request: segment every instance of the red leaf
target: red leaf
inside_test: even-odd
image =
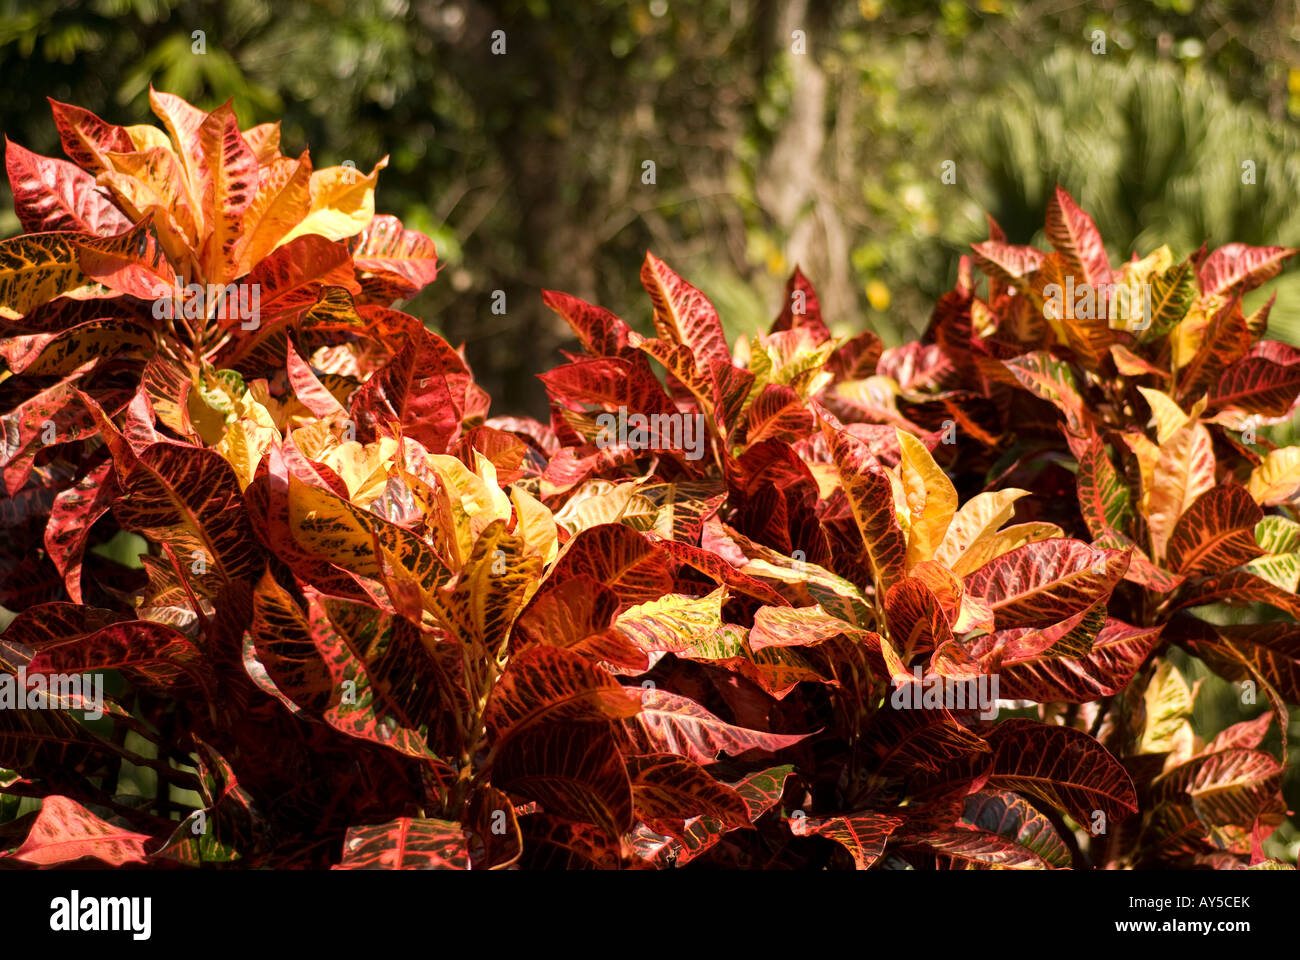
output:
[[[770,333],[794,329],[807,330],[816,344],[820,344],[832,338],[822,318],[819,299],[813,287],[797,265],[787,282],[782,311],[770,329]]]
[[[559,584],[571,577],[586,575],[612,589],[623,608],[659,599],[665,594],[673,592],[673,579],[663,548],[653,543],[644,535],[623,524],[612,523],[586,528],[569,541],[549,573],[547,582]]]
[[[460,432],[462,419],[466,414],[472,380],[462,358],[440,336],[422,329],[407,342],[386,365],[353,394],[350,401],[353,418],[367,436],[401,434],[419,440],[431,453],[442,454]]]
[[[880,858],[891,835],[903,822],[902,818],[884,814],[858,813],[822,819],[810,819],[803,822],[796,835],[814,835],[827,837],[841,844],[850,852],[858,870],[867,870]],[[797,818],[790,821],[793,829],[801,821]]]
[[[435,279],[437,271],[437,256],[433,240],[418,231],[404,228],[400,220],[390,215],[376,215],[366,229],[350,242],[354,263],[358,272],[374,275],[385,282],[385,290],[395,293],[399,299],[410,298]]]
[[[647,689],[641,695],[641,710],[636,716],[622,721],[623,729],[632,737],[637,753],[674,753],[700,764],[713,763],[722,754],[737,756],[751,750],[776,751],[805,739],[809,734],[777,734],[743,728],[724,722],[691,698],[657,689]]]
[[[349,827],[343,845],[343,859],[332,869],[345,870],[391,870],[436,869],[468,870],[470,866],[469,850],[460,824],[443,820],[402,817],[387,823]]]
[[[687,821],[681,837],[677,839],[661,836],[643,826],[638,828],[634,835],[634,842],[639,855],[660,865],[672,864],[683,865],[698,857],[716,845],[730,829],[719,820],[705,815]],[[748,821],[753,824],[780,801],[793,768],[789,764],[766,769],[749,775],[729,785],[740,795],[746,806]]]
[[[642,820],[684,820],[698,816],[708,816],[730,827],[747,827],[749,823],[747,806],[739,794],[731,787],[714,779],[702,767],[687,759],[667,753],[628,758],[627,767],[631,782],[635,812]]]
[[[1199,496],[1175,524],[1166,549],[1168,565],[1178,572],[1185,574],[1199,573],[1206,574],[1220,573],[1241,565],[1263,554],[1255,539],[1254,529],[1264,514],[1244,487],[1233,484],[1225,484],[1212,488]]]
[[[136,620],[114,623],[92,633],[46,646],[34,656],[29,667],[29,674],[82,674],[115,669],[146,691],[169,695],[196,690],[209,697],[216,689],[216,678],[206,657],[193,641],[171,627],[156,622]]]
[[[1008,285],[1018,286],[1041,267],[1045,254],[1032,246],[1011,245],[1001,241],[991,240],[972,245],[975,262],[984,273],[999,280]]]
[[[660,337],[688,348],[702,374],[708,375],[715,364],[731,365],[731,356],[720,320],[713,306],[701,292],[686,282],[653,254],[647,253],[641,272],[641,278],[654,306],[654,323]]]
[[[1131,626],[1116,620],[1109,620],[1096,637],[1087,655],[1081,658],[1041,653],[1020,657],[1013,654],[1001,660],[996,668],[999,681],[998,696],[1003,699],[1022,699],[1045,703],[1054,702],[1085,703],[1113,695],[1123,689],[1142,664],[1159,639],[1161,628]],[[1015,634],[1027,632],[1023,627],[1000,631],[989,638],[988,646],[996,647],[1012,642]]]
[[[1229,243],[1217,249],[1206,259],[1199,272],[1200,285],[1204,295],[1209,296],[1226,295],[1232,293],[1244,293],[1259,286],[1279,273],[1283,262],[1295,254],[1297,249],[1280,247],[1254,247],[1239,243]]]
[[[1260,745],[1275,716],[1274,711],[1266,711],[1255,719],[1236,723],[1224,729],[1207,745],[1204,752],[1210,754],[1228,749],[1255,749]]]
[[[500,745],[492,767],[492,782],[500,788],[536,801],[549,813],[592,824],[613,835],[620,835],[631,827],[633,816],[631,784],[621,756],[604,723],[555,723],[549,722],[524,727]]]
[[[1260,815],[1277,811],[1281,805],[1279,791],[1283,769],[1276,759],[1261,751],[1231,748],[1217,752],[1203,754],[1170,770],[1154,782],[1153,793],[1157,799],[1174,799],[1189,803],[1206,826],[1226,826],[1252,824]]]
[[[883,351],[882,341],[875,333],[868,331],[854,336],[838,347],[827,361],[826,368],[836,376],[837,381],[864,379],[874,374]]]
[[[237,478],[226,460],[214,451],[168,441],[151,445],[139,457],[121,487],[121,494],[112,507],[120,525],[159,543],[168,543],[181,554],[197,589],[207,589],[214,594],[213,580],[225,583],[254,582],[261,573],[263,562],[260,544],[250,528]]]
[[[655,376],[645,355],[635,353],[626,357],[602,357],[575,361],[538,375],[552,398],[566,405],[583,404],[598,405],[608,410],[623,406],[628,412],[651,416],[664,413],[676,419],[682,417]],[[660,450],[671,449],[661,445]],[[597,436],[588,435],[593,441]]]
[[[628,327],[623,321],[611,312],[565,293],[549,290],[542,290],[542,298],[546,306],[566,320],[588,352],[598,356],[620,356],[628,347]]]
[[[95,174],[111,168],[105,156],[109,152],[128,152],[135,149],[125,128],[107,123],[88,110],[48,98],[65,153],[80,167]]]
[[[1052,726],[1032,720],[1013,718],[996,725],[987,738],[995,751],[987,785],[1035,796],[1066,812],[1079,824],[1092,824],[1094,812],[1100,810],[1108,820],[1119,820],[1137,811],[1137,799],[1132,780],[1124,768],[1101,744],[1085,733],[1066,727]]]
[[[1209,392],[1210,403],[1214,408],[1234,407],[1246,412],[1271,417],[1287,417],[1300,397],[1300,363],[1285,366],[1260,356],[1249,356],[1227,368]]]
[[[1300,617],[1300,600],[1294,593],[1280,588],[1268,581],[1245,570],[1233,570],[1218,576],[1195,578],[1185,583],[1180,589],[1171,610],[1217,602],[1233,604],[1266,603],[1295,617]]]
[[[776,439],[794,443],[807,436],[814,426],[813,416],[795,391],[787,385],[771,383],[764,387],[748,410],[747,417],[746,443],[751,444],[768,439]]]
[[[259,291],[260,327],[265,327],[273,320],[287,313],[296,313],[314,306],[321,298],[324,286],[342,287],[355,294],[360,292],[346,245],[310,233],[296,238],[274,250],[255,267],[245,280],[250,286],[256,284]],[[237,317],[226,325],[238,326]]]
[[[320,381],[308,363],[302,359],[290,340],[286,345],[286,367],[288,379],[295,395],[310,411],[322,420],[344,415],[346,411],[336,398]]]
[[[1284,622],[1271,622],[1260,624],[1220,626],[1214,628],[1223,640],[1231,644],[1241,659],[1248,664],[1290,703],[1300,702],[1300,624]]]
[[[984,790],[967,797],[961,818],[944,832],[920,835],[922,841],[941,853],[982,864],[1014,868],[1045,869],[1070,867],[1070,853],[1050,820],[1017,795],[1006,791]]]
[[[211,283],[226,284],[238,275],[236,249],[244,229],[244,215],[256,196],[258,180],[258,162],[252,150],[241,135],[234,109],[227,103],[204,118],[197,131],[198,168],[202,189],[203,216],[210,231],[202,251],[205,274]]]
[[[954,639],[950,623],[934,593],[924,580],[909,576],[890,587],[886,595],[885,609],[892,639],[905,665],[916,655],[929,652]]]
[[[999,556],[964,579],[968,595],[985,599],[992,607],[999,627],[1030,626],[1050,626],[1085,610],[1109,596],[1129,565],[1129,556],[1125,552],[1095,548],[1076,540],[1053,539],[1026,544]]]
[[[462,683],[459,650],[426,637],[410,620],[378,610],[372,605],[322,596],[309,588],[303,588],[309,603],[308,618],[310,637],[331,675],[333,691],[324,720],[349,736],[379,744],[410,757],[433,759],[437,751],[451,749],[453,713],[464,709],[455,686]],[[301,704],[309,708],[319,694],[311,689],[320,679],[304,673],[305,688],[284,692],[302,696]],[[299,634],[294,643],[274,644],[276,656],[292,657],[302,650]]]
[[[1086,282],[1099,294],[1103,286],[1111,283],[1111,270],[1103,241],[1091,217],[1079,208],[1072,198],[1058,185],[1048,206],[1046,217],[1046,232],[1048,239],[1063,258],[1067,268],[1076,277],[1076,284]]]
[[[87,539],[95,522],[108,511],[117,493],[111,460],[106,460],[90,471],[76,485],[63,490],[56,496],[44,537],[46,551],[64,579],[69,596],[78,603],[82,602],[81,578],[82,560]]]
[[[608,673],[598,669],[585,658],[560,647],[537,645],[515,655],[501,678],[494,687],[486,711],[486,725],[493,738],[497,739],[532,725],[601,720],[635,716],[640,709],[640,700],[636,692],[624,688]]]
[[[898,523],[892,486],[887,475],[866,444],[844,430],[837,429],[828,422],[823,422],[823,432],[863,543],[870,575],[879,590],[886,590],[904,575],[906,539]]]
[[[25,841],[12,855],[15,859],[43,866],[53,866],[92,857],[114,866],[145,862],[144,844],[151,839],[148,835],[132,832],[104,821],[75,801],[63,796],[54,795],[46,797]]]
[[[108,193],[97,185],[94,177],[72,164],[33,153],[6,139],[6,166],[14,198],[15,212],[28,233],[68,230],[96,234],[118,234],[130,228],[131,222],[112,202]]]
[[[317,632],[328,629],[327,625],[319,621],[313,625],[288,592],[278,584],[268,571],[257,584],[253,594],[253,617],[248,632],[257,659],[278,691],[294,705],[320,713],[328,708],[334,688],[332,675],[317,644]]]

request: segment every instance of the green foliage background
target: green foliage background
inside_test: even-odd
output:
[[[894,344],[923,329],[932,303],[954,280],[958,255],[986,235],[984,210],[996,217],[1013,242],[1039,242],[1047,198],[1058,181],[1095,217],[1115,261],[1168,242],[1179,257],[1207,241],[1300,246],[1300,8],[1288,0],[1043,0],[792,2],[478,0],[0,0],[0,130],[39,153],[59,155],[47,94],[123,124],[149,121],[149,84],[210,108],[231,97],[245,124],[282,119],[286,153],[309,147],[318,166],[351,160],[363,170],[388,153],[377,205],[434,237],[446,265],[440,279],[406,308],[467,349],[478,378],[505,412],[545,415],[544,395],[533,375],[557,362],[566,333],[540,302],[543,286],[573,292],[646,327],[650,312],[636,277],[648,247],[713,297],[733,338],[775,315],[785,278],[797,261],[817,286],[830,324],[844,334],[870,326]],[[1277,283],[1272,335],[1300,343],[1300,271],[1293,266]],[[1244,714],[1238,696],[1220,689],[1196,726],[1211,733]],[[1274,837],[1294,859],[1300,838],[1292,820]],[[0,205],[0,237],[20,230],[7,196]],[[1300,810],[1300,768],[1291,767],[1286,793]],[[505,317],[488,309],[497,289],[508,294]],[[492,54],[493,31],[505,31],[506,55]],[[655,162],[655,183],[641,182],[645,161]],[[956,183],[941,180],[944,161],[953,161]],[[1255,183],[1242,183],[1246,162],[1254,164]]]
[[[309,146],[318,165],[352,160],[360,169],[391,153],[378,196],[380,208],[435,236],[447,271],[410,309],[468,348],[478,376],[505,407],[543,412],[543,395],[533,376],[554,361],[565,335],[540,303],[544,285],[594,299],[639,323],[649,315],[635,277],[646,247],[680,268],[715,298],[734,333],[749,330],[774,314],[787,271],[798,261],[818,286],[829,317],[846,332],[870,324],[895,343],[923,326],[932,302],[954,278],[957,255],[985,235],[983,210],[995,215],[1015,242],[1031,241],[1054,183],[1059,181],[1095,216],[1117,259],[1168,241],[1178,254],[1212,242],[1299,243],[1300,16],[1294,3],[1172,0],[1158,2],[827,0],[758,3],[589,0],[580,4],[527,0],[0,0],[0,68],[7,79],[0,124],[10,138],[40,152],[59,153],[44,96],[84,105],[118,123],[147,122],[150,83],[210,107],[231,97],[246,123],[283,119],[286,150]],[[1300,294],[1286,279],[1274,317],[1275,332],[1300,340]],[[488,310],[495,289],[508,293],[505,317]],[[505,31],[506,55],[491,53],[496,30]],[[1256,184],[1241,183],[1246,160],[1256,164]],[[644,162],[655,162],[655,184],[641,183]],[[6,204],[0,234],[18,231]],[[939,178],[946,160],[955,163],[955,184]]]

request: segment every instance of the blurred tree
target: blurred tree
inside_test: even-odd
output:
[[[149,83],[211,107],[231,97],[246,123],[281,119],[287,147],[309,146],[321,164],[351,160],[362,169],[389,153],[378,205],[435,237],[446,266],[442,277],[409,308],[466,347],[479,377],[508,410],[544,414],[543,395],[532,374],[550,364],[566,336],[539,301],[542,286],[569,290],[646,325],[649,311],[636,279],[640,260],[651,247],[713,296],[733,334],[769,320],[796,261],[818,284],[828,316],[845,332],[871,324],[893,343],[923,325],[934,298],[951,284],[958,252],[983,235],[983,206],[1022,241],[1040,220],[1048,189],[1059,178],[1099,219],[1118,256],[1156,232],[1193,245],[1206,237],[1292,243],[1297,195],[1293,138],[1300,109],[1300,17],[1293,3],[1222,0],[1011,0],[734,2],[478,0],[0,0],[0,67],[8,79],[0,120],[7,136],[41,153],[59,152],[44,96],[84,105],[119,123],[145,122]],[[1256,192],[1228,179],[1241,160],[1258,156]],[[1299,322],[1280,305],[1277,322],[1296,336]],[[506,292],[507,314],[490,313],[493,290]],[[19,229],[6,203],[0,233]],[[940,178],[946,160],[953,161],[954,184]]]

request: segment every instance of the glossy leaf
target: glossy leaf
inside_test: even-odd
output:
[[[1000,556],[967,577],[965,583],[967,593],[988,600],[1000,627],[1050,625],[1088,608],[1108,596],[1127,568],[1129,556],[1119,551],[1092,548],[1076,540],[1046,540],[1025,545]]]
[[[815,835],[832,839],[847,849],[852,856],[857,869],[868,870],[880,858],[891,835],[903,821],[899,818],[883,814],[859,813],[822,819],[809,819],[805,821],[792,820],[792,829],[799,825],[797,835]]]
[[[868,563],[869,576],[881,590],[885,590],[904,575],[907,548],[906,540],[896,518],[893,490],[889,477],[863,442],[846,432],[823,423],[823,432],[859,532]]]
[[[402,817],[386,823],[349,828],[343,843],[343,857],[335,869],[360,870],[469,869],[470,861],[468,847],[460,824],[443,820]]]
[[[1238,243],[1229,243],[1212,252],[1200,268],[1199,279],[1203,292],[1211,296],[1250,291],[1277,275],[1286,259],[1294,255],[1297,250],[1281,247],[1253,247]]]
[[[150,836],[121,828],[103,820],[72,799],[55,795],[45,799],[26,839],[12,854],[14,859],[42,866],[55,866],[88,858],[94,858],[114,866],[145,862],[144,846]]]
[[[648,689],[641,692],[640,710],[634,717],[622,721],[624,729],[632,739],[639,753],[662,753],[675,754],[701,764],[712,763],[723,755],[737,756],[751,750],[774,752],[805,739],[808,734],[778,734],[748,729],[724,722],[691,698],[659,689]]]
[[[1263,517],[1262,512],[1244,488],[1236,485],[1221,485],[1212,488],[1199,496],[1175,524],[1167,546],[1168,564],[1179,573],[1218,573],[1237,567],[1257,557],[1263,552],[1255,541],[1254,529]]]
[[[1066,812],[1079,823],[1092,823],[1094,811],[1101,810],[1109,821],[1120,820],[1137,811],[1137,798],[1131,778],[1121,765],[1094,739],[1083,733],[1069,728],[1050,726],[1020,719],[1010,719],[996,726],[988,738],[994,752],[988,786],[1032,795]]]

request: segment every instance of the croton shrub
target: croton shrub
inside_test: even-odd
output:
[[[1167,247],[1114,267],[1091,220],[1060,190],[1048,210],[1049,252],[1009,244],[993,224],[916,343],[885,350],[874,333],[832,337],[811,284],[796,270],[772,329],[730,346],[711,303],[652,254],[643,263],[654,337],[571,295],[543,293],[579,344],[544,380],[550,422],[494,414],[459,351],[396,308],[436,276],[433,242],[373,209],[377,174],[282,154],[277,124],[241,129],[229,104],[207,114],[171,95],[150,93],[163,127],[113,125],[73,106],[51,102],[68,163],[7,143],[6,163],[24,235],[0,243],[0,409],[4,409],[0,603],[16,614],[0,638],[0,866],[19,869],[100,863],[167,868],[1221,868],[1289,866],[1264,850],[1282,820],[1288,705],[1299,701],[1300,447],[1274,447],[1265,428],[1289,418],[1300,395],[1300,351],[1264,338],[1269,305],[1245,314],[1241,295],[1269,280],[1295,250],[1228,245],[1175,263]],[[1243,718],[1217,731],[1192,722],[1208,667]]]

